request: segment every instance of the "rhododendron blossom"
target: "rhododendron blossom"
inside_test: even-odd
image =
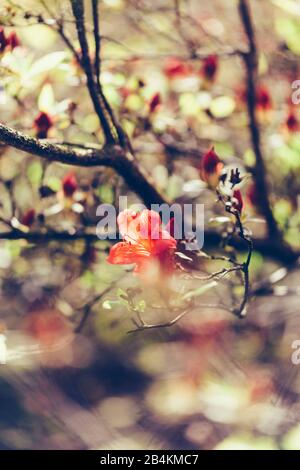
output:
[[[116,244],[111,248],[107,261],[112,264],[135,264],[134,273],[144,273],[147,269],[151,267],[151,263],[158,263],[162,273],[166,273],[171,272],[174,268],[174,254],[177,244],[176,240],[172,237],[168,231],[162,227],[160,216],[157,212],[145,209],[139,213],[131,210],[125,210],[120,213],[117,220],[120,232],[124,241]]]

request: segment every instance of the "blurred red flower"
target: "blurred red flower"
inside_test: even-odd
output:
[[[77,180],[75,174],[71,172],[65,175],[62,181],[62,185],[63,193],[65,197],[72,197],[75,191],[77,190],[78,186]]]
[[[43,139],[43,138],[47,138],[48,132],[53,125],[53,120],[51,116],[47,113],[43,112],[40,112],[34,121],[34,126],[36,130],[36,133],[37,137]]]
[[[10,45],[11,50],[15,49],[16,47],[20,46],[20,41],[16,33],[17,32],[12,31],[7,38],[7,43],[9,47]]]
[[[155,112],[160,105],[161,103],[161,97],[159,92],[156,92],[151,98],[149,104],[149,109],[150,113],[151,113]]]
[[[13,30],[7,37],[3,28],[0,28],[0,52],[4,52],[6,48],[10,48],[12,50],[20,45],[20,42],[18,36]]]
[[[272,101],[271,96],[267,87],[263,85],[262,85],[257,88],[256,93],[256,107],[258,111],[262,111],[266,112],[271,110],[272,108]]]
[[[160,216],[157,212],[150,210],[144,210],[139,213],[129,210],[125,210],[118,215],[118,223],[119,229],[124,241],[116,244],[111,248],[107,261],[112,264],[136,264],[135,273],[145,272],[153,260],[158,262],[163,272],[170,272],[174,267],[174,251],[177,245],[176,240],[170,235],[168,231],[162,228]]]
[[[209,81],[213,81],[216,77],[216,76],[218,69],[218,57],[215,55],[208,55],[203,61],[201,69],[201,74],[205,79]]]
[[[223,164],[215,151],[213,146],[207,153],[202,156],[200,167],[200,176],[210,187],[215,188],[219,181],[219,177],[223,167]]]
[[[285,125],[286,129],[291,133],[298,132],[299,130],[299,122],[295,113],[293,110],[290,110],[286,120]]]
[[[168,58],[166,62],[163,70],[165,75],[170,79],[177,78],[183,78],[191,74],[192,70],[191,66],[187,64],[179,59],[175,58]]]
[[[32,209],[27,210],[23,215],[21,219],[21,223],[24,225],[29,227],[34,223],[36,215],[35,209],[32,208]]]

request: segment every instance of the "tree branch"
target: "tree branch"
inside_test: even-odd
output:
[[[0,141],[8,145],[31,154],[47,159],[50,162],[59,162],[65,164],[84,167],[104,166],[113,168],[118,174],[122,176],[132,191],[139,195],[148,208],[153,204],[161,204],[166,202],[162,195],[156,190],[154,182],[138,164],[131,154],[117,145],[108,145],[100,149],[87,149],[69,146],[54,144],[36,139],[6,126],[0,123]]]
[[[97,83],[94,79],[94,72],[90,57],[89,48],[86,36],[84,21],[85,18],[83,0],[71,0],[72,11],[75,19],[78,38],[81,49],[81,64],[87,77],[87,85],[95,111],[99,118],[105,136],[106,144],[113,144],[118,143],[118,135],[116,130],[112,124],[111,119],[102,96],[99,93],[99,89]]]
[[[260,195],[260,208],[267,222],[269,237],[282,238],[272,211],[269,196],[268,185],[266,175],[266,169],[261,148],[261,138],[259,126],[256,115],[256,91],[255,82],[257,75],[257,50],[254,31],[248,4],[248,0],[239,0],[239,13],[248,42],[249,50],[241,54],[245,65],[247,80],[247,104],[249,120],[249,126],[253,150],[256,158],[253,174],[257,189]]]

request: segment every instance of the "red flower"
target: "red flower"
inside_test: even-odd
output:
[[[11,32],[7,38],[7,44],[10,46],[11,50],[12,50],[17,47],[20,46],[20,41],[16,33],[17,32],[13,32],[15,31]]]
[[[151,113],[155,112],[160,105],[161,103],[161,97],[159,92],[158,92],[152,96],[149,103],[149,109],[150,113]]]
[[[272,100],[269,92],[267,87],[262,85],[257,89],[256,94],[256,107],[258,111],[265,111],[263,112],[270,111],[272,108]]]
[[[200,175],[203,180],[211,187],[216,187],[219,181],[219,177],[223,166],[222,162],[216,153],[213,146],[201,159],[200,171]]]
[[[178,78],[182,78],[187,76],[191,74],[192,70],[190,66],[187,64],[176,58],[168,58],[164,67],[164,73],[169,79]]]
[[[234,190],[232,200],[232,204],[235,209],[241,214],[244,206],[242,195],[240,190],[236,189],[238,190]]]
[[[23,323],[23,328],[25,332],[35,339],[41,344],[48,347],[52,346],[68,336],[70,333],[70,328],[66,320],[60,312],[49,308],[42,308],[39,310],[30,312],[26,317]]]
[[[44,112],[40,112],[34,121],[34,126],[36,130],[36,134],[38,138],[47,138],[48,132],[53,125],[53,121],[50,115]]]
[[[65,197],[72,197],[74,193],[77,189],[78,185],[76,177],[74,174],[75,173],[69,173],[63,178],[62,182],[62,186],[63,192]]]
[[[21,219],[21,223],[26,226],[30,227],[34,223],[36,215],[35,209],[32,208],[32,209],[27,210],[24,214]]]
[[[217,71],[218,71],[218,57],[215,55],[208,55],[204,60],[202,64],[201,73],[201,74],[205,79],[209,81],[213,81],[215,79]]]
[[[174,267],[174,253],[177,243],[175,239],[170,235],[168,231],[163,229],[161,225],[161,220],[158,213],[150,210],[144,210],[139,213],[129,210],[125,210],[118,215],[118,223],[119,229],[124,241],[118,243],[111,248],[107,261],[112,264],[136,264],[134,272],[139,273],[146,272],[152,262],[158,262],[163,273],[171,272]]]
[[[291,133],[297,132],[299,129],[299,122],[293,110],[290,110],[290,111],[286,120],[285,125],[286,129]]]

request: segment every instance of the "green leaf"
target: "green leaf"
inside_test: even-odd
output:
[[[113,204],[114,200],[114,192],[112,186],[107,184],[106,184],[99,186],[98,192],[101,202],[108,204]]]
[[[105,300],[102,304],[103,309],[108,310],[112,310],[113,308],[124,304],[121,300]]]
[[[288,47],[292,52],[296,54],[300,54],[300,41],[299,43],[300,26],[299,22],[293,18],[280,17],[275,20],[275,26],[278,33],[285,41]]]
[[[37,161],[30,164],[27,169],[27,175],[29,180],[33,186],[37,186],[40,184],[43,172],[43,169],[41,163],[38,161]]]

